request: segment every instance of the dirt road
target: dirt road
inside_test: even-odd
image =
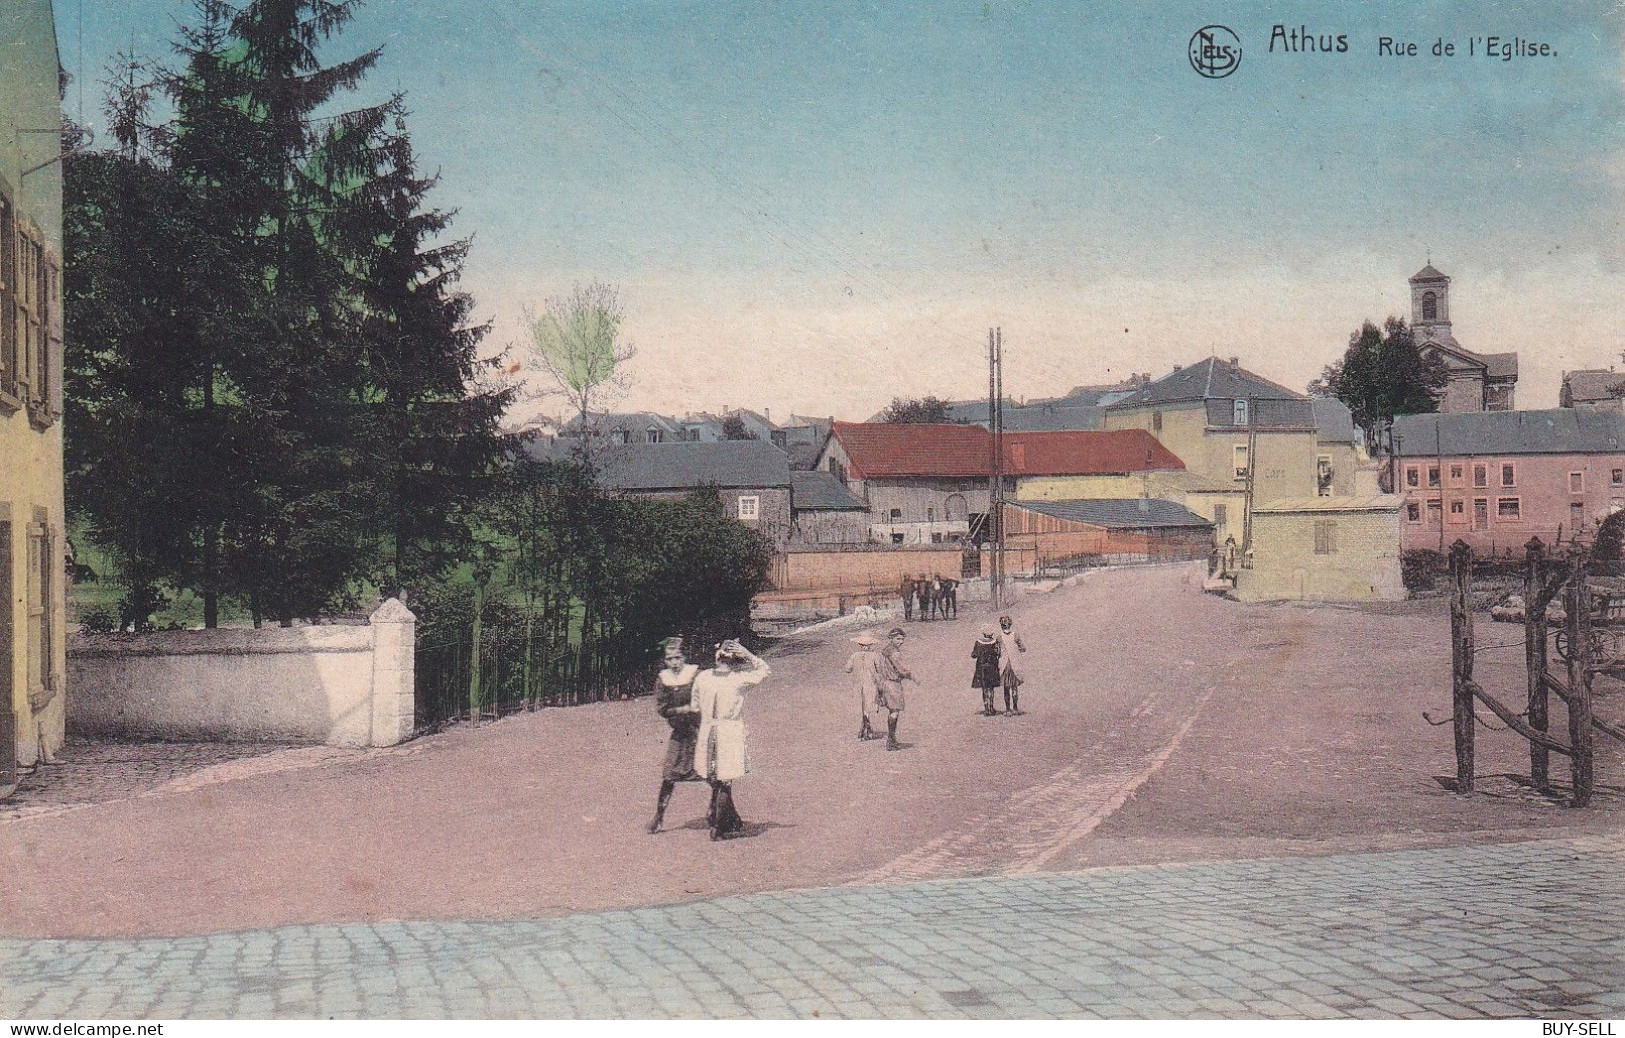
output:
[[[706,838],[703,786],[679,786],[665,834],[647,835],[666,729],[646,700],[550,711],[438,734],[395,749],[266,772],[0,824],[0,934],[15,936],[194,934],[298,922],[510,918],[679,901],[731,892],[1142,863],[1424,846],[1619,829],[1620,802],[1608,788],[1590,810],[1567,811],[1493,776],[1527,772],[1526,750],[1511,733],[1479,731],[1482,796],[1456,798],[1434,779],[1454,772],[1450,730],[1422,720],[1449,715],[1448,632],[1442,610],[1420,605],[1391,613],[1323,608],[1242,606],[1201,594],[1198,570],[1182,566],[1094,573],[1075,587],[1026,598],[1011,610],[1029,648],[1023,718],[983,718],[970,684],[970,645],[984,617],[908,626],[907,655],[922,685],[910,688],[901,753],[856,740],[856,698],[842,669],[852,631],[784,643],[771,659],[775,674],[748,703],[750,773],[735,789],[754,836],[720,844]],[[1609,745],[1599,761],[1598,783],[1618,787],[1621,755]],[[1621,703],[1604,694],[1598,713],[1618,718]],[[1484,657],[1479,672],[1492,683],[1500,658]]]

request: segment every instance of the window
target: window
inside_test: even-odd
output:
[[[657,444],[663,442],[663,433],[659,428],[651,427],[646,430],[646,442],[653,444]]]
[[[1420,510],[1420,504],[1416,502],[1410,502],[1406,504],[1407,516],[1407,521],[1414,523],[1419,523],[1421,519]]]
[[[1332,495],[1333,491],[1334,475],[1331,463],[1331,457],[1326,455],[1317,456],[1317,490],[1318,496],[1326,497]]]
[[[902,510],[899,508],[891,508],[888,513],[890,521],[895,522],[900,522],[902,519]]]
[[[1453,484],[1459,484],[1463,477],[1464,470],[1462,465],[1453,463],[1450,467],[1450,478]]]
[[[1438,529],[1442,524],[1442,505],[1440,501],[1434,500],[1426,502],[1427,514],[1427,527],[1434,529]]]
[[[891,542],[894,544],[904,544],[904,534],[900,533],[893,533],[891,536]]]
[[[1422,295],[1422,317],[1424,321],[1436,321],[1438,316],[1437,295],[1430,290]]]
[[[1407,466],[1406,471],[1406,485],[1410,487],[1419,487],[1419,469],[1415,466]]]
[[[933,506],[928,506],[926,513],[926,518],[927,522],[935,522],[935,510]]]
[[[1582,502],[1575,501],[1570,503],[1570,511],[1569,526],[1572,533],[1578,535],[1584,526],[1584,507]]]
[[[1473,471],[1473,486],[1476,488],[1483,488],[1487,487],[1487,466],[1482,464],[1475,464]]]
[[[1466,520],[1465,502],[1461,500],[1451,500],[1449,504],[1449,521],[1452,523],[1464,523]]]
[[[741,496],[738,500],[738,518],[743,521],[756,521],[759,517],[759,496]]]
[[[1246,426],[1249,420],[1248,407],[1248,402],[1245,400],[1235,400],[1233,403],[1233,425],[1238,426]]]
[[[20,360],[17,371],[18,383],[17,395],[35,411],[46,401],[45,384],[47,375],[46,316],[46,288],[47,274],[43,244],[31,233],[17,234],[17,254],[15,287],[13,297],[17,318],[17,343]]]
[[[613,431],[612,438],[616,443],[623,445],[631,444],[631,435],[629,430],[618,429]]]
[[[1216,527],[1222,530],[1227,525],[1227,506],[1224,504],[1215,504],[1213,510],[1213,521]]]
[[[1337,525],[1335,520],[1316,520],[1314,524],[1314,553],[1318,555],[1337,554]]]
[[[1583,471],[1569,472],[1569,490],[1571,494],[1582,494],[1584,491],[1584,475]]]
[[[943,534],[939,532],[935,533],[932,533],[931,538],[932,543],[943,543]]]
[[[1614,468],[1611,472],[1611,484],[1614,486],[1620,486],[1625,485],[1625,469],[1619,468]]]
[[[8,198],[0,194],[0,404],[9,403],[11,409],[19,404],[19,380],[20,358],[17,341],[17,324],[13,317],[16,289],[16,231],[15,214]]]
[[[1489,528],[1488,510],[1488,499],[1479,498],[1474,500],[1473,519],[1472,528],[1476,531],[1483,531]]]
[[[1431,488],[1436,488],[1440,486],[1440,469],[1436,466],[1430,466],[1428,469],[1428,486]]]
[[[1159,432],[1163,430],[1163,412],[1159,411],[1153,411],[1152,420],[1152,431]]]
[[[1243,480],[1248,477],[1248,448],[1244,445],[1235,445],[1233,449],[1234,479]]]
[[[1497,517],[1502,520],[1509,521],[1521,521],[1521,498],[1497,498]]]
[[[29,527],[27,539],[27,597],[25,603],[26,643],[27,649],[26,674],[29,691],[36,694],[55,687],[53,668],[54,653],[51,623],[54,575],[57,568],[53,561],[52,540],[43,515],[38,515],[39,521]]]
[[[1511,487],[1516,485],[1516,478],[1515,467],[1513,463],[1503,463],[1501,466],[1501,486],[1506,487]]]

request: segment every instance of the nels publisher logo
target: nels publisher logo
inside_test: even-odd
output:
[[[1241,42],[1235,33],[1227,27],[1220,25],[1207,25],[1197,30],[1189,40],[1188,55],[1191,66],[1203,77],[1215,79],[1227,77],[1238,67],[1242,54]]]

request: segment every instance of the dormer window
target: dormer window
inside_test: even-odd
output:
[[[1238,399],[1233,402],[1233,425],[1238,426],[1246,426],[1249,420],[1248,403],[1246,400]]]
[[[630,444],[630,431],[623,429],[618,429],[613,431],[613,438],[618,444],[625,445]]]
[[[654,444],[663,442],[663,434],[661,430],[655,427],[649,427],[646,431],[646,443]]]

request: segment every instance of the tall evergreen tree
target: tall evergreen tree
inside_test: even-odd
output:
[[[469,323],[473,300],[457,287],[470,242],[466,239],[440,243],[454,215],[428,206],[425,199],[439,178],[420,175],[401,111],[395,111],[393,129],[378,142],[382,165],[355,196],[361,204],[344,210],[349,219],[332,221],[336,239],[354,262],[361,284],[363,360],[375,465],[369,495],[379,510],[378,527],[388,548],[377,578],[386,587],[419,585],[470,552],[472,509],[492,491],[493,471],[515,444],[495,431],[499,418],[512,398],[512,390],[492,386],[482,375],[493,367],[477,353],[490,325]]]
[[[121,623],[143,628],[190,555],[189,473],[172,459],[187,456],[186,430],[174,417],[183,406],[183,306],[176,277],[183,202],[162,156],[162,135],[149,123],[152,92],[150,70],[130,55],[111,68],[112,88],[105,108],[115,147],[104,151],[71,153],[64,161],[65,330],[67,378],[65,444],[69,508],[100,547],[117,562],[124,594]]]
[[[253,0],[238,10],[222,0],[196,0],[196,17],[177,39],[177,67],[161,81],[173,105],[173,122],[158,128],[145,124],[149,89],[132,71],[113,91],[110,114],[120,148],[80,159],[70,169],[70,261],[76,265],[71,398],[77,402],[74,499],[90,514],[96,539],[113,541],[132,579],[131,609],[138,622],[151,612],[163,585],[197,589],[204,596],[206,624],[215,625],[224,597],[286,623],[346,604],[367,579],[399,583],[450,563],[463,515],[504,445],[495,428],[507,394],[479,386],[477,350],[484,328],[469,325],[470,300],[455,288],[468,243],[438,244],[451,218],[424,205],[435,180],[417,174],[399,98],[345,111],[338,102],[375,65],[379,51],[325,66],[316,53],[352,18],[357,0]]]

